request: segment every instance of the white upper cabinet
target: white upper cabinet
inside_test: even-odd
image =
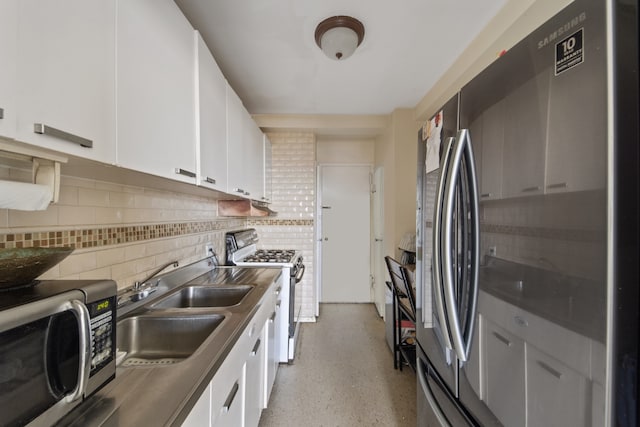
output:
[[[244,107],[241,100],[232,88],[227,84],[227,142],[228,174],[227,193],[259,201],[263,201],[264,193],[264,134]]]
[[[244,196],[247,191],[245,173],[249,171],[249,166],[245,167],[246,163],[244,139],[246,138],[245,133],[245,126],[248,114],[244,108],[241,100],[231,86],[227,85],[227,155],[228,161],[227,165],[228,169],[227,174],[228,178],[227,187],[227,192],[231,194]]]
[[[504,142],[502,188],[504,197],[519,197],[544,193],[545,172],[546,134],[547,129],[549,77],[545,72],[534,77],[512,92],[504,100]]]
[[[263,201],[264,201],[270,204],[272,200],[273,176],[272,145],[268,137],[264,134],[264,192]]]
[[[119,0],[117,11],[117,165],[160,176],[191,183],[196,183],[196,62],[193,29],[173,0]]]
[[[197,157],[197,164],[198,184],[221,191],[227,191],[227,120],[226,81],[216,62],[199,33],[194,31],[197,50],[198,72],[197,82],[198,86],[198,96],[196,116],[198,120]]]
[[[15,63],[17,67],[15,99],[17,106],[16,116],[7,106],[6,114],[16,119],[15,139],[38,146],[107,163],[114,163],[115,156],[115,1],[103,1],[68,0],[64,2],[45,2],[33,0],[19,0],[17,12],[17,47]],[[2,33],[9,32],[9,40],[3,40],[3,51],[12,48],[5,46],[11,43],[12,23],[7,29],[2,22]],[[2,8],[11,8],[13,2],[3,2]],[[3,56],[3,68],[9,63]],[[2,21],[7,19],[2,10]]]
[[[264,196],[264,136],[261,130],[249,114],[246,114],[245,119],[246,138],[244,142],[245,146],[244,150],[248,169],[245,169],[247,193],[246,196],[254,200],[262,201]]]
[[[14,138],[16,129],[16,92],[15,84],[17,76],[17,68],[16,64],[17,54],[17,12],[18,4],[17,0],[3,0],[0,4],[0,39],[2,42],[0,45],[0,53],[3,63],[0,67],[0,136],[8,138]]]

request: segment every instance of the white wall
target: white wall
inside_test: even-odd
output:
[[[317,144],[317,162],[320,164],[324,163],[369,164],[373,164],[375,160],[375,140],[352,140],[340,139],[334,140],[318,139]]]

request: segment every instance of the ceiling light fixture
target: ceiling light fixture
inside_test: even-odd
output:
[[[355,50],[361,43],[364,37],[364,25],[358,20],[349,16],[334,16],[324,20],[318,24],[315,33],[315,39],[317,44],[324,53],[330,58],[336,60],[344,60],[353,54]]]

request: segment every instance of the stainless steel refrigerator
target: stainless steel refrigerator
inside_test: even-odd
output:
[[[639,253],[639,211],[638,4],[629,0],[609,1],[575,1],[483,70],[426,123],[418,134],[418,173],[416,246],[418,426],[547,426],[637,426],[638,418]]]

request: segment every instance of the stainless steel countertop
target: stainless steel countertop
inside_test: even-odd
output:
[[[161,286],[165,292],[159,292],[147,301],[127,313],[125,317],[149,312],[146,307],[166,294],[166,290],[175,290],[182,286],[193,285],[249,284],[256,286],[239,305],[217,309],[168,309],[175,310],[224,314],[226,318],[220,326],[209,336],[195,353],[184,361],[171,365],[151,367],[117,367],[116,378],[62,419],[58,425],[67,426],[180,426],[185,419],[239,337],[257,311],[266,292],[282,272],[280,268],[216,267],[212,270],[201,262],[178,270],[164,278]]]
[[[606,302],[605,287],[593,281],[565,275],[550,271],[488,257],[488,264],[480,269],[479,282],[480,289],[506,302],[579,334],[604,343],[606,330]]]

